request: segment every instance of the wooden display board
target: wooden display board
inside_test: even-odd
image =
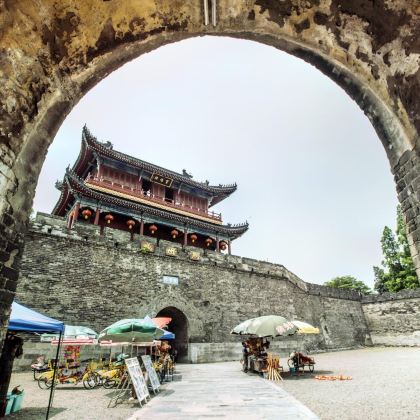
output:
[[[150,396],[144,376],[139,364],[137,357],[125,359],[125,363],[127,367],[131,379],[131,383],[133,384],[138,400],[140,403],[145,400],[147,401],[148,396],[150,399]]]
[[[157,374],[152,364],[151,356],[147,355],[142,355],[141,358],[145,367],[146,371],[147,371],[150,384],[154,392],[159,391],[160,386],[160,382]]]

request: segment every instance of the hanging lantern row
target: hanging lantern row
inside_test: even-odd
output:
[[[82,212],[83,217],[87,220],[88,219],[90,218],[92,214],[91,210],[87,209],[84,209]]]
[[[198,238],[196,234],[191,234],[190,237],[192,243],[196,243],[195,242]]]
[[[109,224],[114,220],[114,216],[111,214],[107,214],[104,218],[107,224]]]
[[[153,235],[158,229],[156,225],[152,224],[153,225],[150,225],[148,229],[149,229],[150,233]]]
[[[174,229],[171,231],[171,235],[173,239],[176,239],[178,237],[179,233],[180,232],[176,229]]]
[[[219,245],[220,249],[225,250],[226,250],[227,246],[227,243],[224,241],[220,241]]]
[[[207,238],[205,241],[207,247],[209,247],[213,242],[214,241],[210,238]]]
[[[131,230],[135,225],[137,223],[133,220],[131,219],[129,220],[125,223],[129,226],[127,227]]]

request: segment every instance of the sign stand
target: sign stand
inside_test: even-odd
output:
[[[143,401],[147,402],[147,398],[151,399],[147,385],[137,357],[132,357],[134,358],[124,359],[131,379],[131,383],[133,384],[140,406]]]
[[[141,357],[142,361],[148,374],[148,379],[151,387],[155,395],[160,389],[160,382],[157,374],[154,368],[153,369],[152,361],[150,355],[144,355],[142,356]]]
[[[140,367],[137,357],[129,358],[124,360],[127,367],[128,375],[122,379],[120,383],[114,393],[108,405],[109,408],[113,402],[115,406],[119,404],[119,400],[126,395],[130,395],[131,391],[131,385],[133,385],[140,407],[142,407],[142,403],[147,403],[147,398],[151,399],[150,396],[143,373]]]

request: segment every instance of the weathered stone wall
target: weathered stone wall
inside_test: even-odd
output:
[[[202,254],[201,261],[189,260],[189,249],[178,248],[178,257],[165,256],[166,247],[175,245],[162,240],[153,255],[140,252],[140,237],[135,235],[133,242],[126,232],[106,228],[104,236],[100,236],[97,227],[81,223],[75,225],[75,229],[67,231],[65,219],[39,214],[27,234],[17,298],[21,303],[71,324],[87,325],[99,330],[122,318],[149,315],[153,316],[166,306],[174,306],[183,312],[188,320],[188,329],[191,358],[198,361],[209,360],[208,343],[217,343],[225,350],[220,354],[229,354],[224,344],[238,342],[239,338],[229,334],[230,329],[245,319],[261,315],[276,313],[296,319],[302,319],[320,327],[323,334],[282,340],[285,350],[298,347],[310,350],[346,348],[365,344],[368,334],[358,293],[333,289],[305,283],[283,266],[209,251]],[[179,276],[179,286],[167,285],[161,281],[163,275]]]
[[[373,344],[378,345],[403,346],[420,346],[420,289],[404,290],[397,293],[386,293],[379,295],[364,296],[362,302],[363,309]]]

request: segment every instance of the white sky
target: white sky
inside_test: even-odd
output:
[[[57,179],[62,179],[66,165],[75,163],[80,147],[82,126],[86,123],[100,141],[112,141],[115,149],[179,172],[185,167],[199,181],[209,180],[213,184],[238,182],[238,190],[229,198],[213,208],[221,212],[225,223],[250,222],[250,230],[232,244],[234,254],[283,264],[307,282],[322,283],[337,275],[352,275],[372,286],[373,282],[372,266],[381,262],[380,239],[384,224],[394,228],[397,199],[394,184],[385,152],[371,124],[358,107],[337,85],[309,64],[273,48],[253,42],[226,38],[205,37],[192,39],[162,47],[131,62],[109,76],[89,92],[72,111],[61,127],[50,149],[40,177],[34,204],[34,210],[50,212],[60,195],[53,185]]]

